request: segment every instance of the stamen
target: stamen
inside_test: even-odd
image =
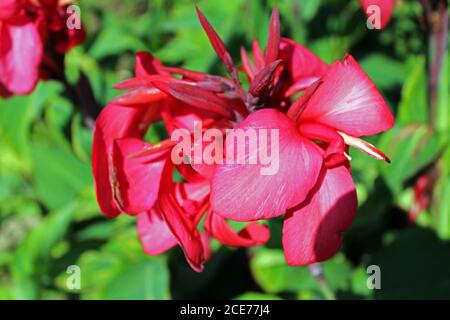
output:
[[[343,137],[345,144],[346,144],[362,151],[375,159],[384,161],[388,163],[391,163],[391,161],[384,153],[368,142],[356,137],[351,136],[339,131],[336,131]]]

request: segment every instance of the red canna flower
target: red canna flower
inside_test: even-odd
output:
[[[85,35],[84,29],[69,29],[66,25],[69,16],[66,11],[69,1],[61,2],[57,0],[0,0],[0,96],[6,97],[16,94],[21,95],[31,93],[40,78],[45,79],[55,77],[57,73],[61,73],[64,54],[73,47],[84,41]]]
[[[364,12],[370,19],[374,18],[380,18],[379,25],[375,23],[371,22],[377,29],[384,29],[389,23],[392,17],[393,11],[395,6],[396,0],[359,0],[361,6]]]
[[[356,192],[350,172],[348,146],[355,147],[378,159],[389,161],[387,157],[359,137],[378,133],[390,128],[395,120],[377,89],[351,56],[328,66],[307,49],[292,41],[280,37],[278,12],[275,7],[271,20],[268,43],[263,53],[256,41],[252,46],[253,60],[242,50],[243,69],[249,80],[249,86],[246,90],[239,81],[238,70],[220,38],[202,13],[197,9],[199,19],[214,49],[226,67],[232,79],[176,68],[166,67],[148,54],[138,53],[135,77],[116,86],[127,91],[105,108],[96,123],[92,162],[96,185],[97,197],[101,210],[110,218],[122,213],[138,216],[138,232],[147,254],[159,254],[178,244],[184,251],[187,260],[194,270],[201,271],[209,253],[208,238],[212,237],[229,246],[253,246],[265,243],[269,236],[267,228],[252,221],[272,218],[286,213],[283,235],[283,243],[288,263],[294,265],[308,264],[329,258],[340,248],[341,232],[348,228],[356,212]],[[170,156],[177,146],[169,139],[156,144],[146,143],[143,138],[149,126],[162,120],[169,136],[177,129],[184,129],[190,134],[195,148],[194,121],[203,121],[203,129],[217,128],[226,142],[226,129],[234,128],[232,132],[242,129],[276,129],[280,132],[278,141],[269,141],[268,145],[279,144],[279,171],[270,177],[261,175],[261,165],[247,164],[174,164]],[[238,233],[229,227],[225,219],[252,223]],[[247,146],[242,163],[248,163],[262,150]],[[176,182],[172,178],[176,170],[182,175],[184,182]],[[198,231],[203,220],[203,232]],[[299,98],[294,99],[294,94],[300,94]]]

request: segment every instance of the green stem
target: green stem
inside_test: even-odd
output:
[[[328,282],[323,272],[322,264],[318,263],[314,263],[316,264],[309,265],[308,268],[310,273],[316,280],[319,286],[321,292],[323,296],[326,300],[336,300],[336,297],[334,292]]]

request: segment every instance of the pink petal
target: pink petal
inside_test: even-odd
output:
[[[300,265],[305,265],[326,260],[333,256],[340,249],[342,238],[342,232],[347,230],[356,214],[357,208],[357,201],[355,187],[351,176],[345,165],[331,169],[324,170],[314,191],[310,197],[301,205],[289,211],[286,217],[283,228],[283,245],[286,259],[289,265],[295,266]]]
[[[395,5],[395,0],[359,0],[362,8],[365,14],[369,17],[374,14],[373,10],[370,6],[378,6],[380,11],[380,17],[381,19],[380,24],[380,28],[383,29],[387,26],[391,19]]]
[[[348,55],[343,62],[336,62],[330,68],[327,74],[322,80],[322,84],[312,96],[300,117],[300,122],[318,122],[334,128],[345,133],[355,136],[359,136],[372,135],[387,130],[393,126],[394,122],[394,118],[383,97],[373,83],[364,72],[352,57]]]
[[[43,55],[43,47],[36,24],[26,20],[16,24],[8,24],[0,21],[0,82],[9,91],[16,94],[28,94],[33,90],[39,78],[39,69]]]
[[[177,241],[171,232],[158,210],[152,209],[151,211],[142,213],[137,216],[137,226],[138,234],[144,249],[144,252],[150,255],[158,255],[170,249],[176,245]]]
[[[245,151],[238,159],[235,153],[235,158],[244,164],[240,164],[236,161],[232,164],[217,164],[212,184],[211,202],[213,211],[227,218],[238,221],[249,221],[272,218],[281,215],[289,208],[293,207],[303,201],[310,190],[315,184],[322,165],[322,155],[314,144],[300,135],[294,122],[285,115],[274,109],[263,109],[252,114],[233,130],[242,129],[247,133],[253,130],[262,136],[267,137],[267,146],[256,147],[247,152],[250,146],[248,138],[245,142]],[[269,154],[273,144],[279,144],[278,160],[274,149],[275,155],[272,159],[272,172],[267,170],[270,165],[270,160],[263,166],[259,160],[256,164],[250,164],[249,159],[259,159],[258,153]],[[278,129],[279,141],[271,141],[271,129]],[[261,129],[268,129],[263,135]],[[263,175],[262,168],[267,168]]]
[[[150,155],[139,157],[130,158],[129,156],[152,145],[135,138],[127,138],[116,141],[113,157],[115,177],[118,185],[117,189],[116,198],[120,205],[123,211],[129,214],[138,214],[151,209],[157,199],[163,168],[170,155],[170,149],[164,149]]]
[[[224,218],[212,212],[210,212],[206,218],[204,226],[208,233],[213,237],[223,244],[228,246],[243,247],[259,246],[265,243],[269,240],[270,234],[269,228],[265,225],[252,222],[238,233],[229,226]]]

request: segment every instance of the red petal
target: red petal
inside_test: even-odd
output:
[[[243,247],[259,246],[267,242],[270,236],[270,231],[266,225],[255,223],[251,223],[238,233],[229,226],[224,218],[214,213],[210,212],[206,218],[204,226],[208,233],[213,237],[223,244],[228,246]]]
[[[267,65],[275,61],[278,57],[279,50],[280,44],[280,19],[278,9],[276,5],[272,12],[270,23],[270,25],[268,41],[265,53],[265,64]]]
[[[327,167],[331,167],[344,164],[348,162],[348,160],[344,153],[347,151],[347,147],[342,136],[340,135],[334,130],[323,125],[315,123],[305,123],[300,125],[299,129],[302,135],[306,137],[311,140],[318,140],[326,143],[327,145],[324,153],[324,157],[325,163]]]
[[[137,216],[137,226],[138,234],[144,249],[144,252],[150,255],[158,255],[170,249],[176,245],[177,241],[171,232],[158,210],[152,209],[151,211],[142,213]]]
[[[154,121],[152,110],[139,108],[123,107],[111,104],[104,108],[97,119],[94,137],[92,159],[92,165],[95,182],[95,186],[97,198],[101,210],[107,217],[114,217],[122,212],[116,200],[114,195],[117,188],[117,181],[113,167],[113,148],[115,140],[126,137],[132,137],[141,138],[145,133],[149,124]]]
[[[0,21],[0,83],[9,91],[16,94],[28,94],[33,90],[39,78],[39,68],[42,61],[43,53],[43,47],[37,27],[33,22],[27,20],[22,23],[13,24],[9,24]]]
[[[254,97],[258,97],[261,93],[266,92],[268,87],[272,80],[275,72],[282,61],[283,60],[277,60],[267,65],[258,72],[255,76],[252,81],[249,89],[249,93],[253,95]]]
[[[351,56],[347,56],[343,62],[336,62],[330,68],[328,73],[322,80],[323,82],[311,98],[300,117],[300,122],[318,122],[327,125],[345,133],[355,136],[359,136],[372,135],[390,129],[394,123],[394,118],[383,97],[373,83],[355,61]]]
[[[196,10],[201,24],[207,35],[215,51],[224,64],[228,72],[236,83],[239,83],[237,72],[233,61],[223,42],[198,7],[196,5]]]
[[[159,74],[159,75],[170,76],[170,73],[163,70],[164,68],[163,64],[149,53],[147,52],[137,52],[136,55],[135,76],[138,78],[143,77]]]
[[[20,1],[16,0],[1,0],[0,3],[0,20],[6,20],[12,18],[20,12],[21,6]]]
[[[194,223],[184,212],[171,193],[162,193],[159,199],[159,203],[165,220],[171,231],[184,251],[187,261],[195,271],[200,272],[203,270],[203,263],[205,260],[203,249],[203,244],[200,233],[198,231]]]
[[[286,69],[293,84],[299,82],[305,84],[313,79],[321,78],[326,72],[328,67],[322,60],[309,50],[297,43],[289,39],[283,38],[280,44],[280,58],[287,62]]]
[[[259,136],[267,137],[267,146],[250,147],[249,138],[244,142],[245,148],[244,154],[234,155],[242,164],[221,164],[217,165],[212,184],[211,202],[213,211],[227,218],[238,221],[250,221],[275,217],[285,213],[286,209],[293,207],[303,201],[310,190],[315,184],[322,165],[322,155],[315,145],[300,135],[294,122],[276,109],[263,109],[252,114],[233,130],[242,129],[247,133],[251,131],[257,132]],[[250,164],[250,159],[260,159],[257,153],[270,154],[271,145],[279,144],[279,160],[276,156],[277,151],[274,149],[275,156],[272,160],[272,173],[267,170],[271,161],[267,161],[267,165],[262,165],[260,160],[255,164]],[[271,141],[271,129],[278,129],[279,141]],[[265,173],[274,175],[262,175],[263,167],[267,169]],[[268,129],[265,135],[261,129]],[[230,140],[230,134],[226,140]]]
[[[284,223],[283,230],[283,245],[286,259],[289,265],[295,266],[300,265],[305,265],[326,260],[333,256],[340,249],[342,238],[342,232],[347,230],[356,214],[357,208],[357,201],[355,187],[351,176],[349,172],[343,165],[332,169],[324,170],[314,192],[306,201],[297,208],[289,210]]]
[[[151,209],[156,201],[158,195],[162,172],[170,153],[170,149],[165,149],[147,156],[133,158],[129,158],[130,155],[151,146],[150,144],[134,138],[124,138],[126,139],[116,140],[113,159],[114,163],[114,169],[116,176],[118,187],[116,198],[118,200],[123,211],[129,214],[138,214]]]
[[[250,80],[253,79],[254,76],[256,71],[255,72],[255,67],[248,56],[248,55],[244,48],[242,46],[241,49],[241,57],[244,70]]]
[[[370,18],[371,16],[375,17],[377,16],[373,16],[375,12],[371,6],[378,6],[380,14],[380,29],[384,29],[390,21],[392,17],[393,12],[395,5],[395,0],[360,0],[360,4],[363,9],[365,14]]]
[[[261,49],[257,40],[254,40],[252,43],[252,52],[253,54],[256,67],[258,69],[262,68],[265,64],[265,63],[263,55],[261,51]]]
[[[172,83],[168,84],[154,80],[154,84],[159,89],[177,99],[200,109],[203,109],[207,111],[214,112],[229,119],[234,118],[229,105],[226,100],[221,98],[209,91],[190,84],[178,83]]]
[[[150,87],[139,87],[132,90],[120,96],[115,98],[111,101],[112,103],[124,106],[131,106],[144,105],[150,104],[161,101],[167,98],[167,95],[163,92],[156,88]]]

